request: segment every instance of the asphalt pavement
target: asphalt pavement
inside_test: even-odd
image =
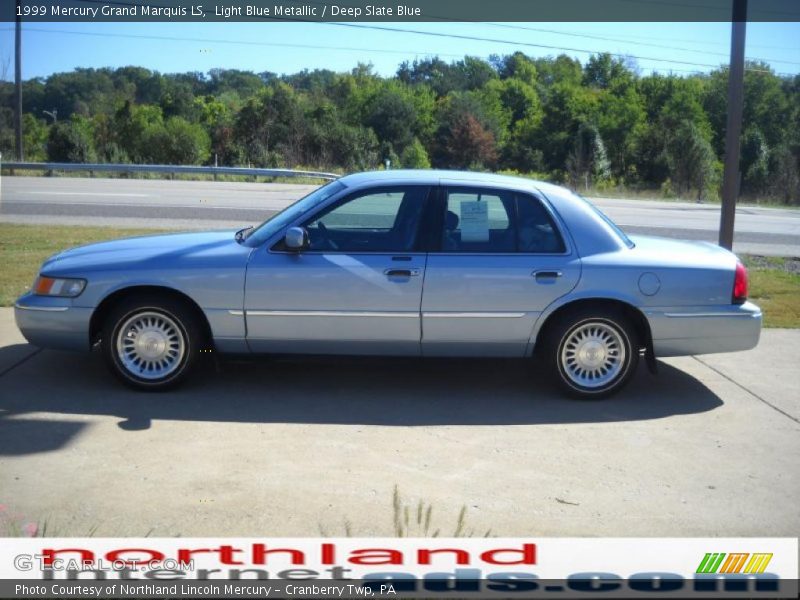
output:
[[[42,224],[68,224],[191,229],[235,227],[258,223],[315,188],[307,185],[153,180],[106,179],[59,177],[6,177],[0,182],[0,221]],[[719,205],[678,202],[613,199],[592,199],[595,203],[628,232],[716,242],[719,223]],[[800,256],[800,210],[744,206],[737,208],[735,252],[785,256]]]
[[[564,399],[542,384],[542,375],[530,362],[506,360],[295,359],[208,363],[181,390],[149,395],[123,388],[105,369],[99,356],[39,350],[26,344],[14,326],[11,309],[0,309],[0,501],[24,521],[47,521],[50,535],[238,536],[393,535],[392,493],[395,485],[415,511],[417,500],[433,503],[433,526],[451,535],[462,505],[467,508],[467,528],[502,536],[800,536],[800,469],[800,377],[795,352],[800,343],[800,330],[766,330],[756,350],[735,354],[661,360],[657,377],[642,368],[628,389],[607,401],[583,402]]]

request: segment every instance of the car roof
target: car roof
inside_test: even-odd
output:
[[[371,171],[346,175],[338,180],[350,187],[369,183],[392,182],[411,182],[427,184],[437,184],[443,180],[479,184],[486,184],[503,185],[512,188],[536,189],[548,184],[528,178],[497,174],[466,171],[422,169],[415,170],[400,169],[392,170]]]

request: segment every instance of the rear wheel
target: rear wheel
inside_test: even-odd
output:
[[[145,390],[162,390],[175,386],[185,378],[196,361],[201,339],[199,327],[193,314],[184,304],[169,298],[147,297],[138,297],[125,300],[111,310],[104,327],[102,337],[102,350],[109,368],[121,380],[132,387]]]
[[[583,399],[597,399],[607,397],[622,389],[635,373],[639,357],[639,347],[635,330],[624,316],[610,311],[600,313],[588,310],[575,312],[557,321],[547,334],[545,351],[558,385],[570,395]]]

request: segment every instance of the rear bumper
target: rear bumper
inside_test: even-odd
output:
[[[72,306],[72,300],[60,298],[51,298],[27,294],[17,299],[14,312],[17,326],[25,338],[33,345],[45,348],[86,351],[90,349],[89,334],[90,319],[93,309]]]
[[[760,308],[754,304],[747,302],[741,305],[735,305],[695,307],[685,307],[646,312],[650,324],[655,356],[662,357],[741,351],[752,349],[758,344],[762,322],[762,314]]]

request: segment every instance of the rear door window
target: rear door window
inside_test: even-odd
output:
[[[556,254],[565,252],[565,244],[551,215],[538,198],[533,195],[505,190],[451,187],[446,190],[446,210],[441,241],[441,251],[457,253],[511,253]]]
[[[471,252],[475,253],[514,252],[516,247],[515,234],[513,227],[514,197],[512,193],[498,190],[486,190],[462,188],[450,188],[447,192],[447,203],[441,249],[445,252]]]

